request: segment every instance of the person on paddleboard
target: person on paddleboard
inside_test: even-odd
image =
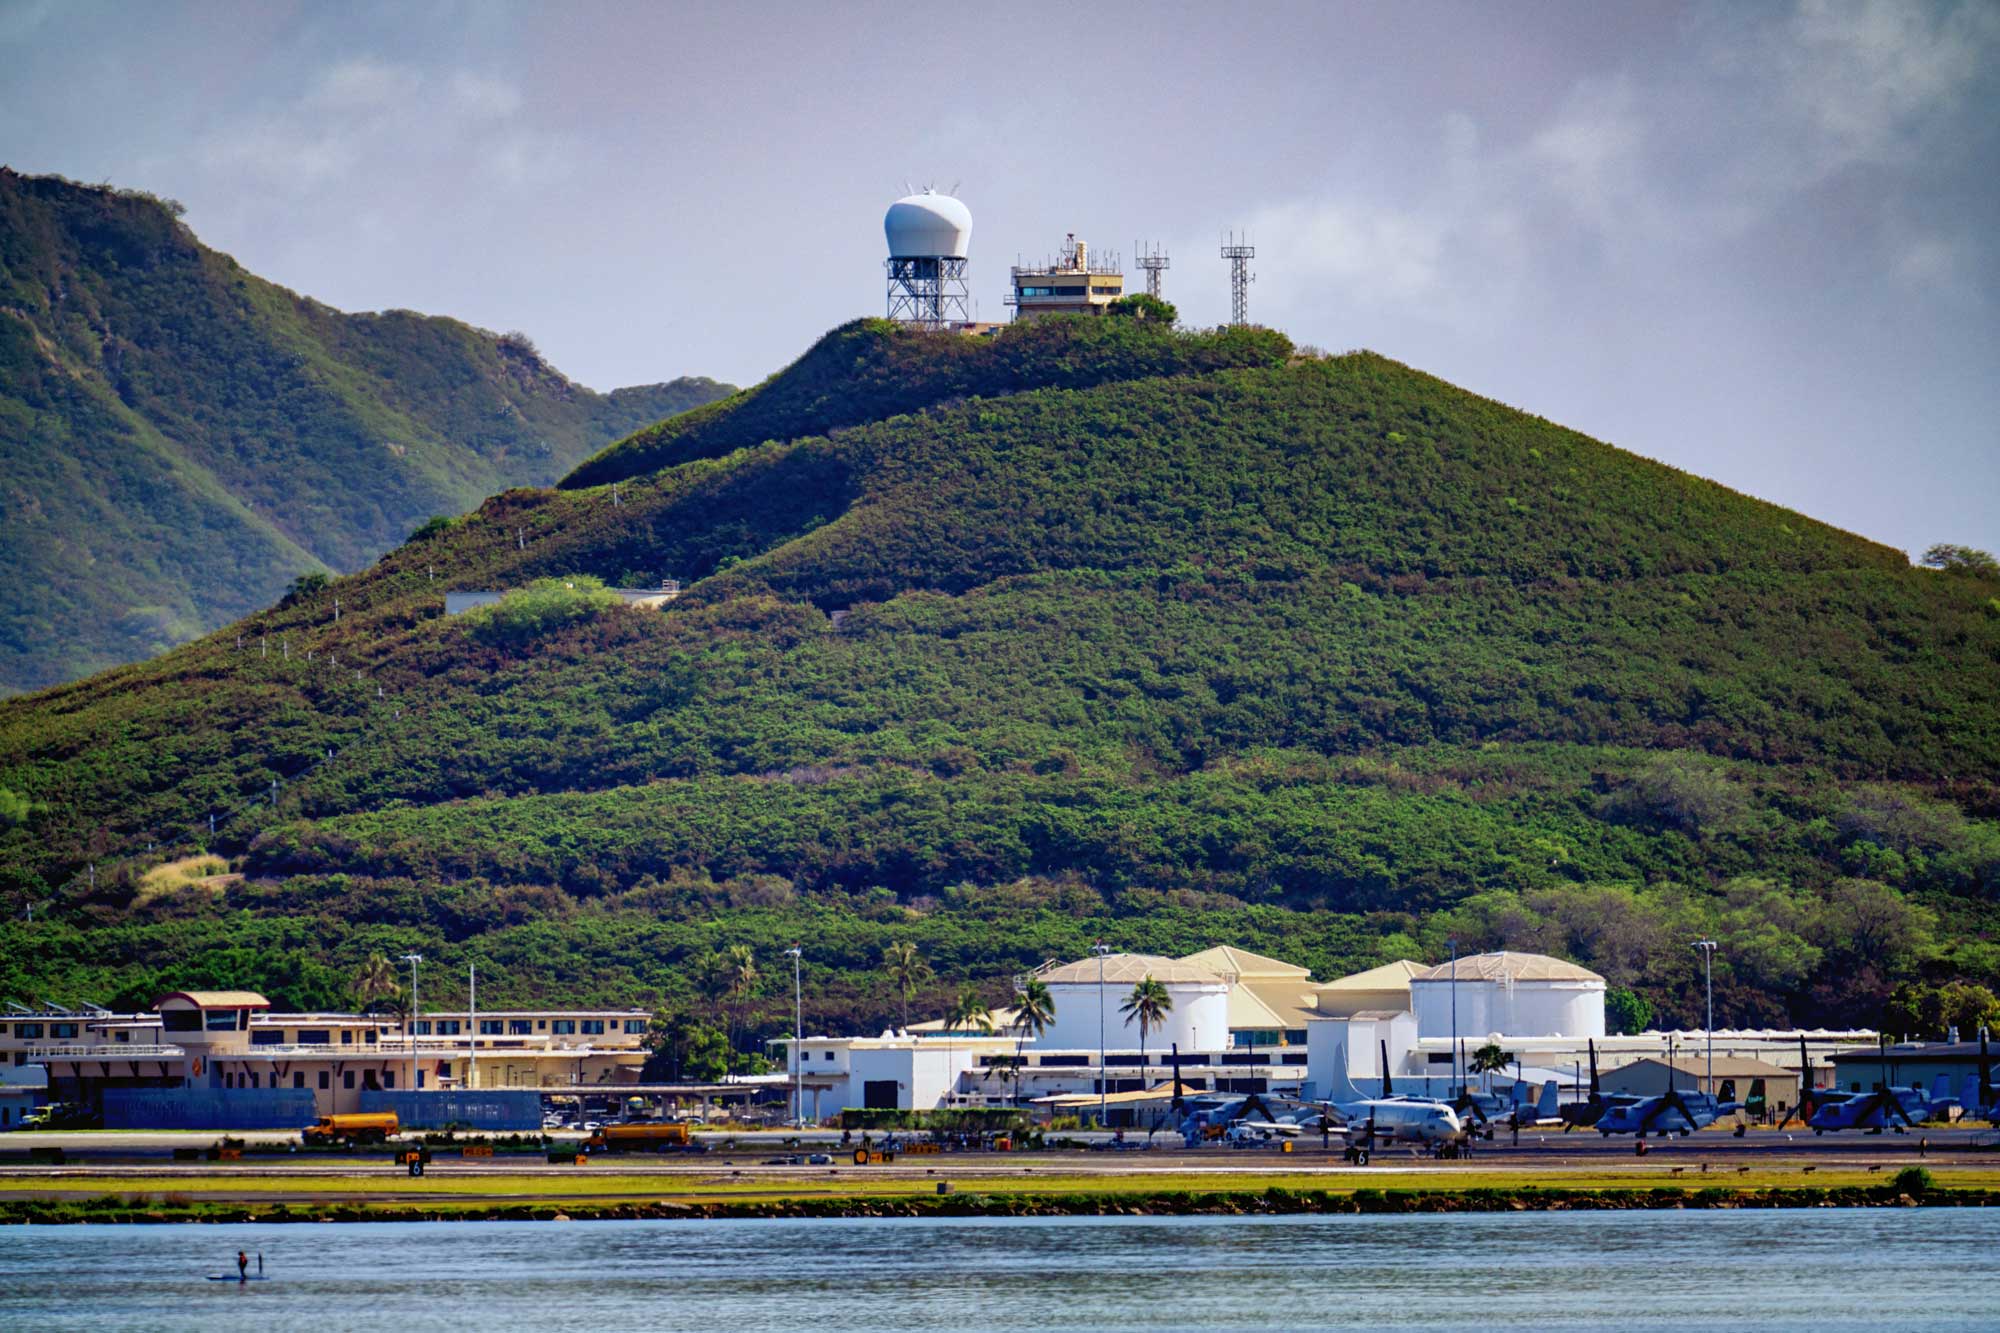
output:
[[[245,1251],[239,1250],[237,1257],[237,1262],[239,1270],[239,1281],[247,1282],[248,1257]]]

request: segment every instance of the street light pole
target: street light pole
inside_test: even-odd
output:
[[[1454,1086],[1450,1094],[1454,1099],[1459,1095],[1461,1076],[1459,1065],[1458,1022],[1456,999],[1456,939],[1452,938],[1447,941],[1451,952],[1450,996],[1451,1016],[1451,1056]]]
[[[803,1129],[803,1089],[802,1085],[803,1055],[800,1045],[802,1041],[802,999],[801,980],[802,950],[795,945],[784,953],[794,961],[795,1003],[795,1026],[794,1041],[791,1054],[794,1073],[794,1127]]]
[[[1713,1013],[1712,960],[1718,944],[1713,940],[1703,939],[1695,942],[1695,946],[1703,952],[1704,962],[1707,1015],[1705,1020],[1707,1090],[1712,1097],[1714,1093],[1713,1070]]]
[[[1105,1022],[1104,959],[1111,951],[1108,945],[1100,941],[1091,947],[1098,960],[1099,1008],[1100,1044],[1098,1073],[1100,1100],[1099,1131],[1106,1127],[1106,1100],[1107,1083]]]
[[[419,1010],[418,999],[418,966],[423,960],[422,955],[415,953],[402,955],[401,960],[410,963],[412,975],[412,989],[408,1031],[410,1050],[410,1077],[408,1090],[414,1094],[417,1087],[417,1058],[416,1023]]]

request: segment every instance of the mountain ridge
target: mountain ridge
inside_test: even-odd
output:
[[[552,480],[587,451],[640,425],[724,393],[728,387],[697,378],[597,395],[554,372],[526,339],[403,311],[349,315],[261,280],[193,237],[170,200],[0,169],[0,531],[0,555],[17,578],[0,602],[0,690],[19,690],[149,654],[266,604],[298,574],[360,568],[433,513],[455,513],[509,483]]]
[[[812,941],[818,977],[807,1020],[862,1030],[893,1012],[879,951],[912,938],[945,980],[988,984],[1095,939],[1171,955],[1227,941],[1331,971],[1439,951],[1444,938],[1576,956],[1677,1020],[1692,1017],[1697,975],[1678,940],[1719,938],[1718,1013],[1740,1023],[1877,1019],[1901,988],[1959,978],[2000,985],[2000,585],[1911,568],[1900,553],[1555,426],[1374,355],[1302,356],[1271,332],[1201,334],[1076,321],[1001,334],[990,352],[860,322],[827,335],[842,360],[947,363],[933,401],[777,380],[639,435],[646,442],[699,440],[685,459],[612,447],[616,481],[504,492],[329,589],[273,608],[157,660],[0,707],[0,784],[43,810],[0,836],[11,902],[42,904],[34,926],[3,926],[20,990],[60,956],[80,986],[131,994],[175,971],[325,1002],[360,956],[397,947],[479,967],[503,992],[698,1006],[688,975],[708,949]],[[440,586],[516,587],[578,579],[687,586],[664,612],[589,609],[480,631],[442,616]],[[144,863],[81,880],[90,856],[202,834],[207,811],[228,813],[216,843],[247,878],[216,893],[141,891]]]

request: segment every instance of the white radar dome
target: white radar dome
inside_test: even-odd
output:
[[[890,258],[967,257],[973,221],[969,210],[959,199],[927,190],[898,200],[888,208],[884,224]]]

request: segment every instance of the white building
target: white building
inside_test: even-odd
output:
[[[1111,954],[1039,970],[1034,976],[1048,987],[1055,1009],[1054,1022],[1037,1045],[1052,1048],[1138,1050],[1142,1044],[1140,1025],[1120,1011],[1136,985],[1149,978],[1162,984],[1173,1004],[1160,1027],[1144,1034],[1144,1047],[1160,1051],[1177,1044],[1184,1051],[1220,1050],[1229,1046],[1231,982],[1196,962],[1142,954]]]
[[[1583,967],[1544,955],[1510,952],[1497,952],[1464,957],[1413,975],[1408,984],[1419,1037],[1484,1037],[1491,1034],[1588,1038],[1605,1036],[1605,980]]]

